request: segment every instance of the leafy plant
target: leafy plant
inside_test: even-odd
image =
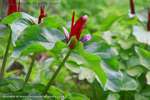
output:
[[[150,12],[148,8],[148,4],[149,0],[142,1],[128,0],[124,1],[114,0],[94,0],[90,1],[84,0],[58,0],[49,2],[45,0],[37,6],[31,6],[32,3],[37,3],[37,0],[31,0],[23,1],[29,4],[25,5],[19,0],[8,0],[8,8],[7,15],[0,20],[0,70],[1,68],[0,77],[0,99],[10,99],[9,96],[13,99],[24,100],[24,99],[28,100],[37,98],[41,100],[50,100],[48,99],[57,100],[111,100],[149,100],[150,96],[150,70],[149,60],[150,58],[150,40],[149,36],[150,22]],[[70,15],[73,11],[72,21]],[[75,18],[79,18],[75,23]],[[51,3],[51,7],[47,5]],[[20,12],[25,11],[27,12]]]

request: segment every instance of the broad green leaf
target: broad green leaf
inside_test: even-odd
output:
[[[125,91],[129,91],[136,90],[138,87],[138,83],[136,82],[137,81],[127,75],[126,73],[119,71],[114,71],[110,69],[103,63],[102,62],[102,66],[103,66],[105,71],[106,71],[108,78],[107,85],[106,83],[105,90],[109,90],[114,92]]]
[[[144,68],[143,70],[142,66],[136,66],[132,67],[128,69],[127,68],[127,72],[130,76],[134,77],[138,77],[144,72]]]
[[[143,27],[139,26],[134,26],[133,29],[133,34],[137,40],[138,42],[150,45],[150,32],[144,29]]]
[[[115,34],[118,33],[118,31],[117,32],[113,31],[115,32],[108,31],[104,32],[102,36],[102,37],[109,45],[113,45],[115,43],[121,44],[119,45],[124,49],[130,49],[135,42],[136,42],[134,38],[133,37],[129,37],[129,32],[131,30],[124,30],[126,31],[122,30],[125,28],[119,30],[118,28],[119,32],[119,34]],[[124,32],[126,35],[125,37],[124,34],[121,32],[120,32],[120,31],[124,31]],[[128,34],[126,34],[127,32]]]
[[[4,81],[0,83],[1,87],[0,85],[1,88],[0,89],[1,92],[8,92],[9,94],[10,91],[13,92],[20,90],[22,87],[24,82],[22,81],[24,80],[10,78],[5,79],[0,81]]]
[[[109,17],[108,15],[106,19],[103,19],[106,21],[103,21],[100,25],[100,29],[103,31],[109,29],[112,24],[117,20],[119,19],[119,16],[113,15],[109,15]]]
[[[148,82],[146,82],[149,86],[150,84],[150,71],[146,73],[146,81]]]
[[[14,79],[16,80],[11,79],[13,80],[9,80],[8,89],[9,87],[12,92],[20,90],[23,86],[24,81],[22,80],[16,79],[18,80]]]
[[[42,33],[45,38],[49,41],[48,44],[49,44],[47,48],[52,49],[55,45],[55,43],[64,39],[64,34],[60,31],[58,29],[48,28],[44,28],[43,31],[43,33]]]
[[[75,53],[72,53],[69,58],[68,61],[70,63],[75,63],[77,65],[83,65],[85,61],[85,59],[81,56]]]
[[[2,21],[3,24],[7,24],[11,29],[12,33],[12,42],[15,47],[16,44],[15,43],[18,38],[24,30],[24,29],[33,24],[37,23],[37,19],[31,16],[26,13],[22,12],[21,13],[19,12],[15,13],[14,13],[4,18]]]
[[[135,46],[135,50],[138,56],[139,56],[140,64],[144,66],[145,68],[150,69],[150,60],[149,62],[150,58],[150,52],[142,48],[136,47]]]
[[[83,57],[85,60],[85,64],[84,62],[83,67],[87,67],[88,68],[94,72],[95,72],[95,73],[98,78],[98,79],[102,86],[106,86],[105,85],[107,81],[107,76],[104,70],[101,66],[101,64],[100,66],[101,58],[100,57],[96,55],[91,53],[84,50],[81,44],[76,48],[76,53]]]
[[[146,97],[140,94],[135,94],[134,99],[137,100],[149,100],[149,97]]]
[[[134,55],[135,56],[130,57],[127,62],[127,66],[131,67],[140,65],[139,58],[138,57]]]
[[[23,14],[16,12],[18,13],[14,13],[8,16],[3,19],[2,19],[1,23],[4,24],[11,24],[16,21],[23,16],[21,15]]]
[[[69,70],[76,74],[78,74],[78,79],[81,80],[86,80],[90,83],[92,83],[94,81],[95,77],[95,75],[93,71],[85,67],[81,67],[84,65],[81,65],[84,64],[81,59],[84,59],[82,58],[77,60],[81,60],[79,61],[83,63],[81,64],[76,64],[78,62],[74,61],[72,61],[72,63],[70,58],[67,63],[65,65]]]
[[[147,9],[140,11],[137,15],[138,19],[142,22],[145,22],[146,24],[147,20],[147,11],[148,13]]]
[[[10,28],[9,29],[6,25],[0,24],[0,41],[3,43],[0,43],[0,56],[3,56],[4,54],[7,43],[10,32],[11,31]]]
[[[60,97],[60,98],[64,96],[64,92],[60,89],[54,86],[53,85],[49,91],[49,94],[50,92],[53,96],[57,96]]]
[[[53,53],[55,57],[59,57],[61,52],[64,48],[67,48],[67,45],[64,43],[60,41],[57,41],[54,47],[51,51],[50,53]]]
[[[150,86],[148,85],[149,86],[145,86],[145,88],[141,90],[140,94],[146,97],[150,97]]]
[[[86,68],[82,68],[81,66],[79,74],[79,80],[83,80],[87,79],[88,82],[92,83],[94,80],[94,73],[90,70]]]
[[[110,57],[112,58],[107,58],[103,60],[111,67],[109,68],[111,68],[115,70],[118,70],[119,68],[119,63],[117,58],[115,57]]]
[[[34,42],[30,44],[25,48],[21,51],[21,55],[26,55],[33,54],[37,54],[43,52],[45,52],[47,50],[43,45],[42,43]]]
[[[123,39],[123,40],[127,40],[128,39],[131,33],[131,29],[130,28],[128,28],[128,26],[125,24],[122,25],[122,23],[121,22],[116,22],[112,25],[111,29],[109,30],[113,34],[113,37],[112,38],[113,38],[114,42],[118,42],[118,41]],[[125,20],[125,19],[124,19]],[[111,30],[111,31],[110,30]]]
[[[108,44],[103,41],[102,42],[99,38],[98,40],[94,39],[95,40],[91,39],[93,40],[88,44],[85,46],[85,48],[87,51],[97,55],[103,59],[101,60],[104,60],[109,66],[111,68],[115,70],[118,70],[119,68],[119,62],[117,57],[119,54],[117,49],[108,45]],[[97,38],[97,36],[92,36],[95,38]],[[100,42],[95,42],[98,41]]]
[[[9,84],[8,80],[6,79],[2,79],[0,82],[0,86],[3,86]]]
[[[113,33],[109,32],[111,31],[107,31],[103,33],[102,37],[110,46],[113,42],[112,37],[113,37]]]
[[[116,93],[117,94],[114,93],[112,93],[108,95],[107,100],[120,100],[120,95]]]
[[[69,61],[69,58],[67,63],[65,63],[65,65],[67,68],[68,69],[72,72],[75,73],[79,74],[80,70],[80,65],[78,65],[75,61],[71,62],[73,61]],[[90,74],[90,73],[89,72],[89,74]]]
[[[133,44],[134,46],[135,40],[133,37],[129,37],[128,39],[122,39],[118,40],[118,42],[122,48],[126,50],[132,48]]]
[[[0,84],[0,92],[3,93],[11,91],[10,90],[8,87],[9,81],[6,79],[1,79]]]
[[[46,50],[45,46],[44,45],[45,42],[49,42],[48,41],[46,38],[46,36],[45,38],[43,33],[42,35],[42,31],[40,27],[41,26],[33,25],[29,27],[28,27],[24,30],[22,34],[18,39],[16,42],[16,45],[14,55],[18,54],[19,52],[19,54],[24,53],[26,55],[32,53],[36,53],[41,52]]]
[[[84,95],[77,93],[70,93],[64,98],[67,100],[91,100],[88,98]]]
[[[3,19],[2,19],[1,23],[4,24],[6,24],[11,25],[11,24],[16,22],[20,20],[25,20],[31,24],[33,23],[37,23],[37,19],[34,17],[33,17],[30,15],[26,13],[22,12],[17,12],[12,14],[8,16],[7,16]]]
[[[62,27],[64,23],[62,19],[60,18],[62,17],[54,16],[50,16],[44,19],[42,24],[47,27],[58,28],[58,27]]]

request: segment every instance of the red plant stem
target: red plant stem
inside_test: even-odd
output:
[[[148,11],[148,19],[147,26],[147,30],[150,31],[150,8]]]
[[[131,14],[135,14],[135,9],[134,4],[134,0],[130,0],[130,12]]]

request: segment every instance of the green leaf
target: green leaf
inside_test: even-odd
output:
[[[70,93],[64,98],[67,100],[91,100],[88,98],[84,95],[77,93]]]
[[[52,86],[49,92],[50,93],[54,96],[56,96],[60,97],[64,95],[64,92],[60,89],[54,86]]]
[[[42,33],[42,28],[41,30],[40,26],[34,25],[31,26],[26,28],[23,32],[23,33],[18,39],[16,43],[16,47],[19,47],[27,45],[32,41],[36,41],[47,42],[48,41],[44,36]]]
[[[81,80],[86,80],[90,83],[92,83],[94,81],[95,77],[95,75],[93,71],[85,67],[82,67],[85,65],[79,64],[75,64],[79,62],[77,61],[78,62],[74,61],[69,61],[72,59],[69,59],[69,60],[65,65],[69,70],[76,74],[78,74],[78,79]],[[84,60],[81,60],[84,58],[79,57],[82,59],[79,59],[79,58],[77,59],[81,61],[80,62],[84,63],[82,61]]]
[[[47,17],[44,19],[42,24],[47,27],[58,28],[58,27],[62,27],[64,23],[62,19],[60,18],[62,17],[54,16],[50,16],[48,17]]]
[[[110,67],[111,68],[115,70],[118,70],[119,68],[119,63],[117,58],[116,57],[112,57],[110,58],[104,59],[104,60]]]
[[[9,87],[11,91],[14,92],[20,90],[23,86],[24,81],[23,80],[15,79],[11,79],[10,81],[9,79],[8,89]]]
[[[34,42],[33,42],[30,44],[25,48],[21,51],[21,55],[26,55],[33,54],[37,54],[43,52],[45,52],[47,50],[43,45],[42,43]]]
[[[120,95],[116,93],[117,94],[114,93],[112,93],[108,95],[107,100],[120,100]]]
[[[146,73],[146,78],[147,82],[146,82],[149,86],[150,84],[150,71]]]
[[[139,26],[134,26],[133,29],[133,34],[137,40],[138,42],[150,45],[150,32],[144,29],[143,27]],[[141,33],[142,33],[142,34],[141,35]]]
[[[22,14],[17,12],[18,13],[14,13],[8,16],[3,19],[2,19],[1,23],[4,24],[11,24],[17,20],[22,17]]]
[[[148,9],[145,9],[141,11],[137,14],[138,19],[142,22],[146,23],[147,21],[147,15]]]
[[[31,26],[26,28],[23,32],[21,36],[20,36],[16,42],[16,46],[15,48],[14,55],[18,54],[19,52],[19,56],[21,54],[29,55],[28,54],[32,53],[36,53],[41,52],[46,50],[46,46],[43,44],[49,41],[46,39],[46,36],[45,38],[43,33],[42,35],[42,31],[40,27],[41,26],[33,25]]]
[[[17,45],[15,43],[18,38],[24,30],[24,29],[33,24],[38,23],[36,21],[37,19],[25,13],[21,12],[22,13],[18,12],[16,13],[14,13],[6,17],[2,20],[2,24],[7,24],[10,28],[12,32],[12,41],[13,45]]]
[[[64,48],[67,48],[67,45],[64,43],[60,41],[57,41],[54,47],[51,51],[51,53],[53,53],[55,57],[59,57],[61,52]]]
[[[101,60],[101,58],[100,57],[96,55],[91,53],[84,50],[81,44],[76,48],[76,53],[83,57],[85,60],[84,65],[83,63],[83,67],[87,67],[88,68],[94,72],[95,72],[95,73],[98,78],[98,79],[102,86],[106,86],[105,85],[107,81],[107,76],[104,70],[101,66],[100,64]]]
[[[95,38],[96,38],[98,37],[94,36],[93,35],[94,38],[92,38],[95,40],[92,41],[88,44],[87,44],[85,48],[87,51],[99,56],[100,57],[101,57],[104,62],[105,60],[105,62],[109,67],[110,68],[115,69],[113,70],[118,70],[120,68],[118,58],[117,59],[118,52],[116,48],[110,46],[105,42],[101,40],[100,40],[99,36],[98,39],[99,40],[94,39]]]
[[[113,23],[114,22],[119,19],[120,16],[112,15],[111,15],[104,19],[106,21],[103,21],[100,25],[101,30],[104,31],[110,28]]]
[[[3,92],[8,92],[9,94],[10,91],[13,92],[20,90],[22,87],[24,82],[22,81],[24,80],[10,78],[5,78],[7,79],[1,80],[3,82],[0,82],[0,91]]]
[[[0,24],[0,41],[4,42],[0,44],[0,57],[4,55],[5,50],[7,43],[10,32],[10,30],[6,25]]]
[[[149,98],[144,96],[140,94],[135,94],[134,98],[135,97],[134,99],[137,100],[149,100]]]
[[[140,94],[146,97],[150,97],[150,85],[146,86],[145,87],[145,88],[141,90]]]
[[[114,92],[124,91],[128,91],[135,90],[138,88],[138,84],[133,78],[129,77],[126,73],[120,71],[116,71],[109,69],[104,63],[102,64],[107,74],[108,78],[107,85],[106,83],[105,90],[110,90]]]
[[[140,63],[139,58],[135,55],[131,57],[130,57],[127,62],[127,66],[131,67],[140,65]]]
[[[134,66],[136,67],[132,67],[128,69],[127,68],[127,73],[131,76],[133,77],[137,77],[142,76],[140,75],[144,72],[144,68],[143,70],[142,66]]]
[[[8,79],[1,79],[0,84],[0,86],[8,85],[10,83],[6,80]]]
[[[150,58],[150,52],[142,48],[136,47],[135,46],[135,50],[138,56],[139,56],[140,64],[144,66],[145,68],[150,69],[150,60],[149,62]]]

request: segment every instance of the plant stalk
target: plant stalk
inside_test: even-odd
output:
[[[25,81],[23,87],[25,86],[29,79],[34,65],[35,59],[35,57],[33,55],[31,63],[29,67],[28,72],[26,76]]]
[[[135,7],[134,1],[135,0],[130,0],[130,10],[131,14],[135,14],[135,8],[134,5]]]
[[[56,71],[53,75],[52,77],[47,84],[43,93],[43,95],[46,95],[48,91],[48,90],[51,86],[52,85],[54,80],[60,71],[67,60],[70,55],[72,51],[72,49],[70,49],[65,57],[56,70]]]
[[[2,64],[1,71],[0,73],[2,78],[4,77],[5,69],[6,64],[7,60],[10,47],[12,35],[12,32],[10,32],[8,40],[7,45],[4,56]]]
[[[148,9],[148,18],[147,27],[147,31],[150,31],[150,9]]]

